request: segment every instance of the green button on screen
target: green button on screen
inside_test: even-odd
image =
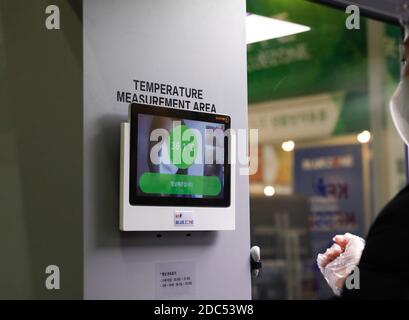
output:
[[[166,174],[145,172],[140,178],[139,182],[141,190],[145,193],[173,194],[182,195],[192,195],[215,196],[219,195],[221,191],[221,184],[219,178],[215,176],[193,176],[177,174]]]

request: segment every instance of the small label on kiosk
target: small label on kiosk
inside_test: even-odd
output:
[[[175,226],[179,227],[188,226],[193,226],[194,224],[194,215],[192,211],[180,211],[176,210],[174,214],[174,222]]]

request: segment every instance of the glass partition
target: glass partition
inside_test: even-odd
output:
[[[290,22],[305,28],[294,33],[248,44],[249,126],[259,131],[258,164],[258,171],[250,179],[252,245],[260,245],[264,264],[261,276],[253,281],[253,299],[305,299],[328,298],[332,294],[316,265],[316,255],[330,246],[334,235],[350,232],[364,237],[378,211],[405,185],[404,146],[393,126],[389,113],[389,100],[399,80],[399,44],[401,33],[400,27],[360,17],[358,29],[348,29],[345,22],[349,15],[342,11],[307,1],[266,0],[262,1],[247,0],[248,15],[255,15],[278,21]]]

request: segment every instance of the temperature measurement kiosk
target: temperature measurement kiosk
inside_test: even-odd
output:
[[[131,104],[129,111],[129,122],[121,124],[120,210],[120,229],[126,231],[229,230],[235,230],[235,167],[229,162],[231,149],[230,116],[138,104]]]

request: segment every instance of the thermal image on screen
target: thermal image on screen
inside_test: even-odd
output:
[[[137,140],[137,168],[136,172],[137,186],[137,196],[184,198],[207,198],[218,199],[224,197],[224,186],[225,168],[224,164],[225,152],[225,127],[223,123],[202,121],[139,113],[138,117]]]

